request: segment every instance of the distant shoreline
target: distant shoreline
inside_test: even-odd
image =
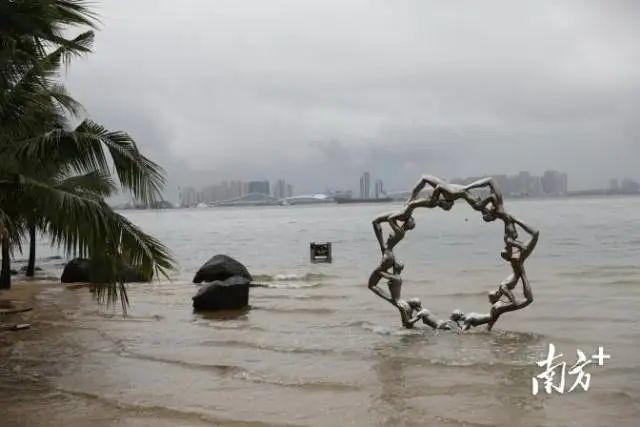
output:
[[[407,201],[404,199],[390,199],[390,200],[353,203],[330,203],[332,202],[299,204],[282,206],[283,205],[242,205],[232,206],[192,207],[170,207],[154,208],[113,206],[116,211],[139,210],[154,210],[159,211],[163,210],[194,209],[211,209],[235,207],[252,208],[274,207],[281,208],[286,208],[294,206],[317,206],[321,205],[328,206],[359,206],[369,204],[384,204],[401,203]],[[556,200],[582,198],[591,198],[595,199],[608,198],[640,197],[640,193],[618,193],[596,192],[591,192],[591,190],[571,192],[563,195],[551,196],[544,195],[542,196],[504,196],[505,200],[514,201],[537,200]]]

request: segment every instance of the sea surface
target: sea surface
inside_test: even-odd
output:
[[[169,245],[180,265],[172,280],[128,286],[131,305],[125,319],[117,308],[100,307],[86,289],[67,289],[58,283],[48,285],[37,295],[29,331],[0,333],[0,425],[17,425],[213,425],[388,426],[640,426],[640,197],[507,200],[506,209],[541,231],[540,243],[525,265],[536,301],[525,309],[502,316],[491,333],[480,327],[467,333],[434,332],[421,326],[411,331],[401,328],[398,310],[369,291],[365,283],[381,257],[370,223],[376,215],[400,208],[401,204],[334,205],[146,211],[122,211],[127,217]],[[396,249],[397,258],[405,264],[403,297],[421,297],[424,306],[441,319],[454,310],[488,312],[487,296],[511,271],[501,258],[502,224],[485,222],[467,206],[456,205],[452,211],[423,210],[416,213],[417,226]],[[210,257],[223,252],[243,262],[263,287],[251,288],[251,309],[243,313],[194,314],[190,301],[198,287],[190,282],[196,270]],[[535,363],[546,359],[549,343],[563,356],[553,363],[566,362],[565,393],[532,393],[532,378],[545,371]],[[583,370],[591,376],[588,392],[579,387],[569,392],[577,377],[568,373],[580,349],[589,359],[601,346],[610,357],[600,367],[594,359]],[[57,253],[43,241],[39,245],[42,271],[37,281],[45,283],[50,275],[58,278],[65,259],[47,258]],[[333,264],[310,264],[309,242],[333,242]],[[558,368],[554,384],[562,377]]]

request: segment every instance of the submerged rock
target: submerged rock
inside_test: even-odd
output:
[[[192,296],[194,310],[229,310],[245,308],[248,304],[250,280],[242,276],[233,276],[223,280],[216,280],[201,287],[193,298]]]
[[[99,277],[99,275],[92,273],[90,260],[85,258],[75,258],[66,264],[61,277],[61,283],[68,283],[83,282],[100,283],[105,282],[104,278]],[[133,267],[125,266],[119,273],[119,279],[126,283],[143,282],[148,282],[151,278],[146,277]]]
[[[244,265],[229,256],[220,254],[214,256],[205,263],[197,272],[194,277],[193,282],[195,283],[219,281],[223,281],[231,277],[236,276],[244,277],[249,281],[253,280],[252,277]]]

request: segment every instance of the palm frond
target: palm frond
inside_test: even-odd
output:
[[[157,164],[141,154],[135,142],[127,133],[118,131],[109,131],[102,126],[90,120],[85,120],[73,132],[74,139],[80,143],[91,145],[101,144],[109,153],[122,188],[130,192],[139,200],[145,203],[150,203],[159,199],[165,185],[164,170]],[[102,164],[102,159],[94,155],[93,159]]]
[[[96,195],[102,197],[107,197],[112,195],[117,189],[117,187],[110,175],[103,174],[93,171],[83,175],[67,176],[58,177],[58,182],[55,186],[55,188],[78,194],[87,194]]]

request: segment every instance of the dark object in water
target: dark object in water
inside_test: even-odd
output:
[[[318,262],[331,263],[332,261],[332,246],[331,242],[320,243],[310,242],[310,261],[313,263],[320,263]]]
[[[27,269],[27,266],[24,266],[20,268],[19,272],[22,273],[26,273]],[[36,271],[42,271],[42,268],[36,266],[34,269]]]
[[[219,254],[214,256],[210,259],[198,270],[193,279],[193,283],[209,282],[218,281],[223,281],[234,276],[239,276],[245,278],[249,281],[253,280],[251,275],[243,264],[232,258],[226,255]]]
[[[193,299],[193,308],[196,310],[231,310],[244,308],[248,305],[250,281],[246,277],[238,276],[234,276],[222,281],[217,280],[200,287]]]
[[[30,307],[14,307],[11,303],[11,306],[4,308],[5,307],[0,308],[0,315],[4,315],[21,313],[30,311],[34,308]]]
[[[32,325],[28,324],[2,324],[1,326],[0,324],[0,329],[7,330],[15,331],[19,330],[30,329]]]
[[[88,259],[80,258],[73,258],[70,262],[66,264],[61,277],[61,282],[63,283],[86,282],[91,282],[90,266],[90,262]]]
[[[66,264],[61,277],[61,283],[74,283],[78,282],[93,283],[102,283],[106,281],[105,278],[101,278],[98,274],[93,274],[91,270],[91,260],[84,258],[75,258]],[[142,282],[148,282],[151,278],[144,277],[141,273],[132,267],[126,266],[121,269],[117,278],[127,283]]]

